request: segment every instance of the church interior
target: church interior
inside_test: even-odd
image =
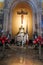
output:
[[[0,65],[43,65],[43,0],[0,0]]]

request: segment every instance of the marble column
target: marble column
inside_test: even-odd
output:
[[[33,34],[35,30],[35,15],[33,11]]]
[[[4,22],[3,27],[4,31],[5,31],[9,30],[8,26],[9,27],[8,21],[9,23],[8,19],[9,21],[9,10],[8,9],[4,9]]]
[[[38,25],[38,29],[39,31],[38,32],[41,37],[41,31],[42,33],[41,28],[41,11],[38,11],[37,20]],[[39,41],[39,59],[41,59],[41,43]]]
[[[40,19],[39,15],[39,11],[37,11],[37,31],[39,36],[40,34],[40,26],[39,17]]]
[[[12,36],[12,11],[10,11],[9,20],[9,30]]]
[[[39,28],[40,36],[42,34],[41,23],[41,11],[39,11]]]
[[[35,29],[37,33],[37,11],[35,14]]]

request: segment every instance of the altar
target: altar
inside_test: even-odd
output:
[[[25,34],[24,29],[21,25],[21,28],[19,28],[19,31],[17,35],[16,36],[16,42],[20,45],[21,43],[22,46],[26,44],[26,41],[29,41],[29,38],[28,33],[26,33]]]
[[[25,45],[27,40],[29,41],[29,38],[27,33],[19,33],[16,37],[16,41],[18,45],[24,46]]]

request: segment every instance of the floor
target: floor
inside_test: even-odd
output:
[[[1,53],[0,51],[0,65],[43,65],[43,60],[41,60],[39,59],[38,50],[34,50],[33,48],[29,47],[30,48],[22,47],[16,47],[12,46],[11,48],[7,49],[6,48],[3,54],[3,52]]]

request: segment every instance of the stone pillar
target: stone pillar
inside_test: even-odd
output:
[[[33,12],[33,34],[36,30],[37,33],[37,26],[38,28],[37,23],[37,12]]]
[[[39,33],[41,36],[42,31],[41,26],[41,10],[39,13]]]
[[[37,10],[35,13],[35,31],[37,32],[38,25],[37,24]]]
[[[35,30],[35,15],[33,11],[33,34]]]
[[[39,12],[39,11],[37,11],[37,31],[39,36],[40,34],[40,24],[39,17],[40,19]]]
[[[8,21],[9,23],[8,19],[9,21],[9,13],[8,9],[4,9],[4,22],[3,27],[4,31],[5,31],[9,30],[8,26],[9,27]]]
[[[41,35],[41,31],[42,33],[41,26],[41,11],[39,11],[37,16],[38,26],[39,32],[38,30],[40,37]],[[39,59],[41,59],[41,42],[39,42]]]
[[[12,36],[12,11],[10,11],[9,22],[9,30]]]

